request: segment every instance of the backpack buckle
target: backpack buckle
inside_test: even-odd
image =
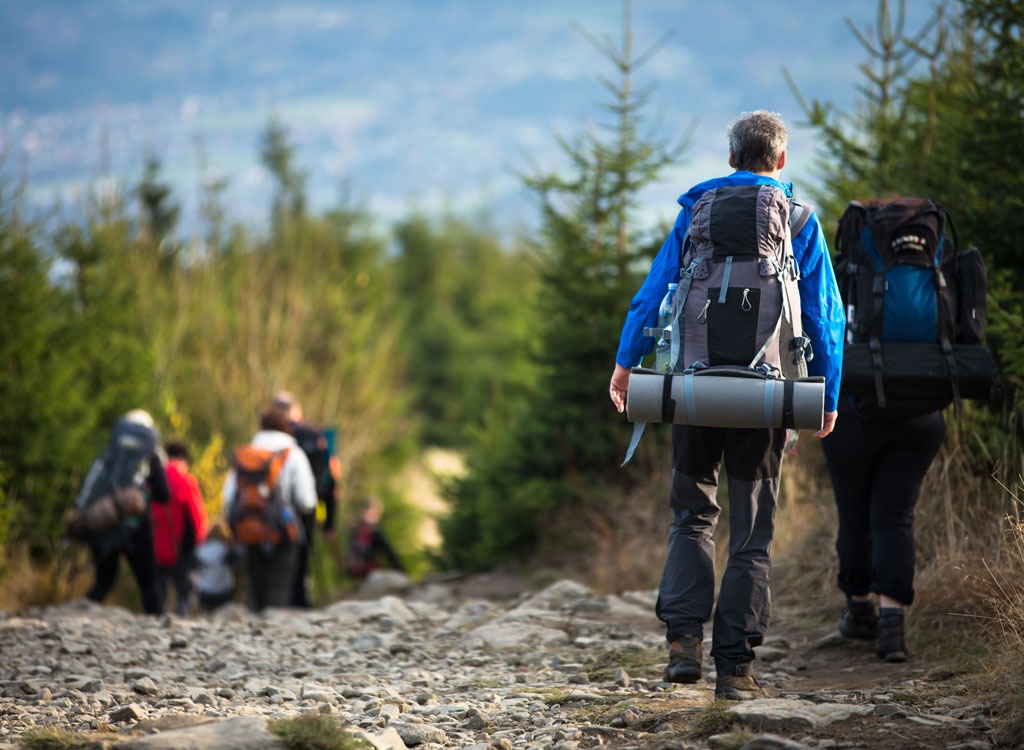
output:
[[[793,363],[798,365],[802,357],[804,362],[808,362],[812,361],[814,357],[813,348],[810,339],[805,336],[799,336],[792,339],[790,345],[790,349],[794,352]]]

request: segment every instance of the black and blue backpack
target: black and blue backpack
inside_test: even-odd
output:
[[[987,284],[984,260],[977,247],[961,250],[952,217],[943,206],[928,198],[902,197],[887,201],[850,202],[837,224],[835,272],[848,316],[840,397],[866,415],[910,416],[943,409],[964,399],[991,400],[997,384],[996,369],[990,350],[984,345]]]

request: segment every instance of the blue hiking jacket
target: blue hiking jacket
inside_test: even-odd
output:
[[[824,403],[825,411],[837,411],[846,318],[823,231],[816,215],[812,215],[797,237],[792,238],[793,253],[801,275],[798,285],[800,296],[804,334],[811,340],[814,358],[808,363],[808,374],[824,376],[826,380]],[[792,185],[746,171],[737,171],[730,175],[709,180],[694,186],[677,200],[681,207],[674,226],[653,261],[647,277],[633,298],[622,329],[616,363],[627,369],[638,365],[643,357],[653,351],[655,340],[642,334],[644,327],[657,327],[658,307],[666,292],[668,283],[679,281],[683,239],[690,222],[693,205],[705,191],[722,186],[767,184],[779,187],[792,198]]]

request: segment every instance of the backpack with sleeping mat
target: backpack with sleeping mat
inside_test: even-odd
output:
[[[644,368],[631,369],[627,397],[628,418],[634,422],[634,434],[625,458],[628,463],[648,421],[714,427],[755,428],[774,427],[819,429],[823,420],[824,378],[807,375],[807,364],[813,356],[810,340],[803,334],[798,283],[799,272],[792,249],[792,237],[797,236],[811,216],[811,207],[794,200],[775,184],[724,185],[707,191],[694,203],[690,223],[683,241],[679,283],[672,301],[671,325],[663,329],[645,329],[645,335],[670,339],[670,366],[668,375]]]

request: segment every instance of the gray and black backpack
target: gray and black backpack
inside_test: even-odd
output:
[[[632,369],[627,397],[628,416],[635,430],[624,462],[629,461],[648,422],[743,428],[778,427],[795,428],[820,427],[823,411],[824,378],[807,376],[807,364],[813,356],[810,340],[803,334],[798,286],[799,274],[791,243],[810,219],[811,207],[789,198],[781,188],[771,185],[738,185],[709,189],[695,203],[683,244],[678,287],[674,295],[671,322],[667,329],[645,329],[646,335],[671,338],[670,367],[667,375],[643,368]]]
[[[786,378],[805,377],[812,354],[809,339],[802,335],[800,299],[797,284],[800,275],[792,252],[792,238],[803,228],[811,212],[808,206],[791,201],[780,188],[769,185],[724,186],[705,192],[693,206],[691,222],[684,241],[680,280],[674,303],[671,359],[674,373],[717,366],[736,366]]]

